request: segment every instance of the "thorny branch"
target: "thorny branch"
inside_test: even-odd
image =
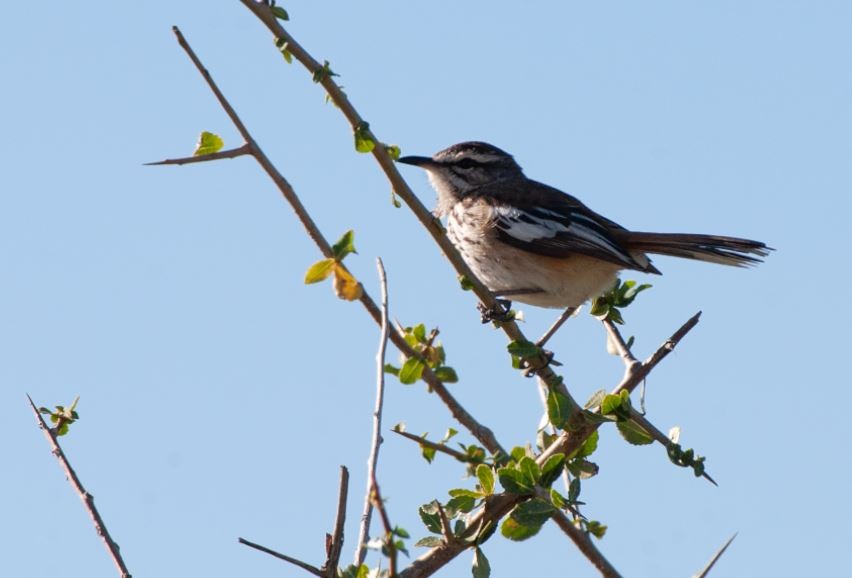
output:
[[[178,28],[173,26],[173,31],[180,45],[187,54],[204,79],[222,107],[250,148],[251,154],[271,179],[292,208],[308,234],[326,258],[332,258],[333,254],[331,246],[321,232],[287,180],[277,169],[258,145],[233,108],[218,87],[209,72],[203,65]],[[427,365],[423,371],[422,378],[449,409],[454,418],[461,424],[490,452],[497,455],[506,455],[505,451],[496,439],[492,431],[477,421],[455,398]],[[389,339],[406,357],[420,357],[408,344],[401,333],[395,330],[390,332]],[[365,290],[359,300],[377,324],[381,324],[381,313],[379,308]]]
[[[121,555],[119,546],[112,538],[94,502],[94,496],[86,491],[75,471],[71,465],[58,442],[56,434],[47,424],[36,407],[31,397],[27,394],[27,398],[40,427],[51,446],[52,452],[59,462],[72,486],[81,499],[95,527],[97,533],[103,540],[109,554],[122,578],[131,578],[131,575]]]
[[[470,281],[477,296],[486,307],[496,304],[494,297],[472,273],[445,235],[439,221],[422,205],[402,178],[382,143],[374,137],[341,90],[328,75],[320,74],[320,82],[332,100],[355,128],[359,128],[376,143],[373,154],[394,188],[395,193],[410,207],[418,219],[430,233],[457,271]],[[308,234],[327,258],[332,258],[331,247],[319,230],[287,181],[261,150],[176,27],[174,31],[181,45],[190,57],[245,140],[251,154],[270,177],[293,208]],[[507,455],[490,430],[475,420],[455,399],[427,365],[422,376],[432,391],[438,394],[455,418],[472,433],[489,452],[496,456]],[[279,41],[286,42],[288,51],[313,74],[323,67],[305,51],[281,26],[267,5],[249,0],[239,0],[247,7],[270,29]],[[413,562],[400,576],[429,576],[469,546],[464,540],[456,540],[433,549]],[[616,389],[632,391],[697,322],[697,316],[688,322],[645,362],[628,372]],[[469,519],[469,533],[489,522],[497,522],[524,498],[504,493],[493,496],[484,507]],[[555,453],[571,454],[601,425],[585,423],[570,432],[563,432],[551,446],[545,449],[537,460],[540,464]],[[579,408],[560,378],[547,365],[535,366],[535,372],[548,386],[557,390],[571,400],[577,418]],[[399,330],[390,330],[389,339],[407,357],[420,357],[406,342]],[[365,291],[359,300],[374,320],[381,325],[382,313]],[[515,322],[501,323],[501,327],[511,341],[528,341]],[[378,487],[374,486],[373,497],[392,545],[392,532],[381,502]]]

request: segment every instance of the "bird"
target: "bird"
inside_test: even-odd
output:
[[[576,198],[557,189],[526,177],[521,167],[508,152],[485,142],[471,141],[453,145],[430,156],[406,156],[398,158],[397,162],[424,168],[439,199],[434,215],[446,218],[447,235],[473,273],[495,295],[535,306],[550,308],[575,308],[613,287],[622,269],[660,275],[647,254],[665,255],[740,267],[754,266],[773,250],[761,241],[718,235],[658,233],[632,231],[595,212]]]

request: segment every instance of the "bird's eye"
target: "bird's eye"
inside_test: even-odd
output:
[[[478,163],[472,159],[468,158],[463,158],[455,164],[460,168],[465,169],[470,169],[478,166]]]

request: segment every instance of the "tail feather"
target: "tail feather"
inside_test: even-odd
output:
[[[645,252],[672,256],[741,267],[753,266],[761,262],[773,249],[758,241],[732,237],[712,235],[651,233],[645,232],[629,232],[624,239],[630,249]]]

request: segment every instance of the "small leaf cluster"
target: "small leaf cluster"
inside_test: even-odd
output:
[[[79,415],[76,409],[79,399],[78,395],[69,407],[59,405],[55,406],[54,412],[45,407],[39,407],[39,412],[49,416],[49,420],[54,426],[54,433],[58,436],[63,436],[68,433],[70,425],[79,419]]]
[[[334,276],[333,288],[338,297],[350,301],[359,299],[363,293],[363,287],[346,268],[342,263],[343,259],[350,253],[357,253],[354,244],[354,232],[350,229],[333,245],[332,250],[333,257],[318,261],[309,267],[305,275],[304,284],[311,284],[320,282],[332,275]]]
[[[224,145],[223,139],[219,136],[213,133],[204,130],[200,135],[192,156],[202,156],[215,153],[221,150]]]
[[[390,533],[390,536],[385,536],[374,538],[367,542],[367,547],[381,552],[384,556],[389,557],[393,556],[393,551],[400,552],[409,556],[404,540],[410,538],[410,534],[404,529],[398,526],[394,526]]]
[[[560,476],[565,466],[566,456],[560,453],[556,453],[539,466],[529,448],[519,448],[512,449],[512,460],[497,471],[499,481],[504,490],[510,493],[531,498],[517,505],[503,521],[501,525],[501,534],[508,539],[515,541],[525,540],[537,534],[546,521],[561,507],[566,507],[573,501],[562,496],[556,490],[549,488]],[[550,500],[535,496],[538,488],[550,489]],[[576,491],[579,493],[579,484]]]
[[[636,281],[632,280],[623,281],[617,280],[615,284],[610,290],[593,300],[590,313],[602,320],[608,320],[618,324],[624,324],[624,320],[619,309],[629,306],[633,302],[640,292],[650,288],[651,284],[644,284],[638,285]]]
[[[675,464],[682,467],[692,467],[695,477],[702,477],[705,473],[705,467],[704,463],[706,459],[705,457],[696,455],[693,449],[683,450],[681,446],[676,443],[671,443],[667,449],[668,455],[671,461]]]
[[[630,394],[627,390],[623,390],[617,394],[610,394],[602,389],[594,394],[586,404],[587,409],[599,408],[599,412],[587,411],[583,414],[589,422],[596,423],[615,422],[620,435],[629,443],[633,445],[647,445],[654,442],[652,435],[647,431],[632,418],[634,410],[630,398]]]
[[[322,66],[313,72],[312,79],[314,83],[321,83],[322,81],[339,75],[331,70],[329,61],[325,60]]]
[[[542,357],[544,353],[542,348],[531,342],[527,341],[520,341],[516,340],[511,342],[507,345],[507,349],[511,356],[512,363],[512,367],[516,369],[525,369],[529,367],[529,361]]]
[[[459,380],[454,368],[445,365],[446,355],[442,344],[436,338],[439,333],[437,328],[433,329],[427,334],[425,325],[421,323],[413,327],[408,327],[403,330],[404,338],[408,344],[417,354],[405,360],[400,368],[387,363],[384,368],[386,372],[397,376],[401,383],[408,385],[413,384],[422,378],[423,371],[428,366],[435,374],[438,379],[445,383],[455,383]]]

